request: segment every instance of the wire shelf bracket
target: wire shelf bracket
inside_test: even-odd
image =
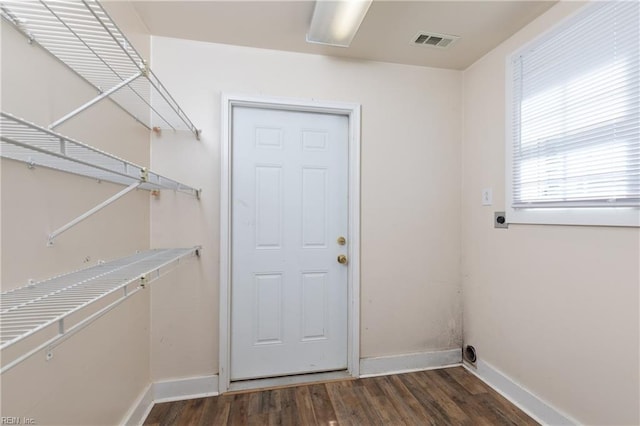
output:
[[[87,109],[93,105],[106,98],[120,89],[132,82],[139,77],[143,75],[143,72],[141,71],[118,84],[112,88],[94,98],[78,108],[59,119],[54,122],[47,127],[50,129],[54,129],[63,123],[72,118],[81,112]]]
[[[148,250],[129,256],[52,278],[0,293],[0,351],[54,326],[55,335],[24,354],[3,365],[0,373],[7,371],[41,350],[47,349],[47,360],[51,357],[52,349],[72,335],[105,314],[152,282],[191,258],[200,256],[201,246],[189,248],[163,249]],[[85,310],[98,305],[103,300],[106,304],[93,312]]]
[[[96,89],[99,95],[48,126],[53,129],[100,101],[109,98],[140,123],[150,130],[154,128],[191,131],[199,140],[201,131],[197,129],[175,100],[97,0],[43,0],[35,1],[13,0],[0,0],[0,15],[27,37],[30,43],[37,44],[54,56]]]
[[[188,194],[199,199],[202,191],[150,171],[143,167],[97,149],[5,112],[0,112],[0,156],[26,163],[30,168],[41,166],[95,179],[99,181],[106,181],[127,186],[122,191],[53,232],[49,236],[47,245],[51,245],[56,237],[82,221],[135,189],[141,189],[151,191],[165,189]]]
[[[96,213],[105,207],[121,198],[125,195],[141,186],[143,182],[135,182],[113,196],[84,213],[51,233],[48,237],[47,245],[52,246],[56,237],[84,220],[95,213]]]

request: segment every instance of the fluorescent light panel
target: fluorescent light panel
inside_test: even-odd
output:
[[[331,45],[341,47],[348,47],[355,36],[371,4],[372,0],[341,0],[337,1],[325,0],[317,0],[309,30],[307,34],[307,42]]]

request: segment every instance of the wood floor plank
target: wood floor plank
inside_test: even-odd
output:
[[[372,409],[371,401],[367,396],[365,381],[357,381],[351,389],[347,390],[347,392],[351,392],[357,402],[357,409],[360,414],[358,418],[362,419],[362,423],[358,424],[379,425],[384,425],[384,423],[379,407]]]
[[[177,419],[177,423],[183,425],[194,425],[200,423],[200,418],[202,417],[205,398],[199,398],[187,400],[185,405],[178,418]]]
[[[247,412],[249,416],[256,416],[261,415],[265,413],[264,406],[264,396],[267,392],[254,392],[249,394],[248,399],[249,397]]]
[[[433,384],[448,393],[466,413],[474,416],[474,420],[478,419],[483,420],[493,425],[506,425],[524,422],[529,417],[523,418],[519,417],[524,414],[516,407],[502,398],[498,393],[491,394],[491,390],[487,385],[478,386],[481,382],[460,367],[437,370],[421,373],[430,375]],[[469,393],[470,397],[463,397],[463,392],[468,392],[467,387],[462,386],[453,378],[456,376],[460,377],[464,375],[458,373],[464,373],[468,375],[462,382],[469,384],[475,383],[476,386],[472,386],[475,391],[475,395]],[[511,414],[505,414],[504,409],[508,409]],[[493,398],[500,397],[500,400]],[[503,407],[505,401],[507,405]],[[478,392],[479,388],[483,391]]]
[[[444,370],[434,370],[424,375],[431,385],[440,389],[466,414],[469,419],[473,419],[473,424],[495,424],[495,421],[490,421],[483,415],[483,411],[472,394],[466,388],[456,381]]]
[[[273,389],[267,392],[267,398],[265,399],[266,409],[270,412],[277,412],[281,410],[281,394],[280,389]]]
[[[233,425],[246,425],[248,422],[248,406],[249,394],[238,394],[234,395],[230,405],[230,410],[228,419],[226,424]]]
[[[294,396],[296,404],[298,415],[299,424],[304,425],[313,425],[317,424],[316,416],[314,412],[313,403],[310,392],[309,386],[301,386],[294,389]]]
[[[247,426],[262,426],[271,424],[270,419],[270,413],[264,412],[265,413],[260,413],[248,414],[247,419]],[[227,423],[230,425],[232,423]]]
[[[346,384],[338,382],[324,384],[330,401],[335,411],[338,421],[341,426],[348,426],[350,425],[357,426],[354,407],[355,403],[350,395],[346,393],[346,389],[350,388],[350,384]]]
[[[160,419],[165,418],[167,413],[171,406],[171,403],[160,403],[154,405],[152,409],[144,423],[145,426],[157,425],[160,424]]]
[[[485,408],[500,415],[505,420],[505,424],[510,423],[521,425],[536,425],[538,424],[521,410],[492,389],[490,387],[487,393],[482,395],[477,395],[484,404]]]
[[[486,393],[488,386],[483,383],[474,376],[467,371],[462,367],[453,367],[455,368],[450,368],[439,370],[444,374],[448,375],[452,378],[459,384],[463,387],[471,394],[475,395],[479,394]]]
[[[440,383],[442,380],[434,369],[429,371],[421,372],[407,376],[418,385],[422,385],[423,391],[427,394],[432,396],[434,402],[446,415],[452,421],[457,424],[470,424],[471,420],[467,414],[462,410],[455,400],[450,397],[456,393],[449,394],[437,384],[441,384],[446,387],[447,383]]]
[[[472,394],[467,388],[456,381],[446,370],[453,370],[456,368],[445,369],[433,370],[422,372],[422,374],[436,385],[450,397],[458,397],[459,399],[463,399]]]
[[[452,422],[456,424],[465,424],[469,420],[465,413],[441,391],[430,383],[431,378],[427,375],[420,375],[416,374],[401,374],[400,377],[402,381],[416,398],[425,408],[431,415],[431,421],[435,420],[435,424],[442,424],[448,422]]]
[[[420,413],[415,412],[412,408],[410,403],[403,398],[394,390],[392,385],[387,377],[377,377],[371,379],[378,387],[382,393],[381,398],[388,400],[389,403],[398,414],[398,421],[408,425],[417,424],[420,419]]]
[[[369,407],[375,407],[375,411],[377,412],[382,424],[388,425],[392,424],[398,426],[408,425],[390,400],[375,380],[372,378],[363,380],[366,381],[366,386],[363,386],[363,390]]]
[[[396,407],[403,407],[405,415],[409,416],[410,420],[409,424],[437,424],[430,413],[426,410],[424,406],[411,392],[397,374],[392,376],[382,378],[388,383],[388,387],[383,380],[382,385]]]
[[[462,386],[449,372],[463,368],[459,367],[446,369],[438,370],[434,370],[431,376],[433,385],[439,387],[445,391],[468,416],[473,419],[474,424],[491,425],[500,425],[511,424],[501,413],[487,408],[491,408],[492,404],[486,405],[484,397],[488,392],[483,387],[483,392],[479,392],[474,395],[469,392],[466,387]],[[474,387],[476,391],[479,388]]]
[[[329,397],[325,384],[309,385],[309,392],[311,399],[315,416],[317,423],[323,425],[337,423],[337,415]]]
[[[485,395],[476,396],[477,400],[478,414],[485,418],[486,418],[496,425],[524,425],[529,424],[527,421],[519,419],[515,416],[511,415],[492,398]]]
[[[400,374],[398,379],[403,383],[414,397],[420,403],[427,414],[430,424],[440,425],[445,424],[449,421],[449,417],[446,411],[437,401],[433,394],[426,390],[422,383],[418,380],[414,374]]]
[[[283,388],[277,391],[279,395],[280,404],[280,408],[277,412],[279,416],[279,425],[290,426],[295,426],[298,422],[297,408],[295,398],[295,390],[291,387]]]
[[[219,397],[213,397],[205,398],[205,402],[202,409],[202,414],[198,426],[221,425],[226,425],[228,419],[230,408],[230,399],[226,396],[221,396]]]
[[[337,414],[338,418],[340,424],[367,425],[377,425],[382,423],[375,410],[371,410],[364,394],[361,381],[346,382],[328,383],[326,385],[328,392]]]
[[[449,395],[452,400],[456,402],[461,409],[470,416],[475,416],[477,413],[476,401],[475,396],[484,394],[484,392],[480,393],[472,393],[464,386],[454,379],[454,377],[444,370],[437,370],[435,375],[433,378],[433,384],[440,387],[443,391]],[[454,368],[450,368],[449,370],[454,370]]]
[[[247,425],[308,426],[318,425],[353,426],[395,425],[399,426],[446,425],[450,424],[479,426],[516,425],[533,426],[537,423],[495,391],[463,368],[454,367],[448,369],[418,372],[355,380],[335,381],[318,384],[274,388],[267,390],[228,394],[219,396],[156,404],[144,422],[146,426],[157,426],[192,425],[197,426],[224,425],[243,426]]]
[[[187,404],[187,401],[177,401],[173,403],[170,403],[169,408],[167,412],[163,418],[159,422],[161,426],[178,424],[177,420],[182,412],[182,411]]]

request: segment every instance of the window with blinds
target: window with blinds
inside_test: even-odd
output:
[[[636,1],[609,1],[590,4],[567,21],[512,56],[510,65],[512,102],[511,108],[510,173],[511,211],[525,210],[598,208],[600,213],[614,209],[624,209],[629,213],[639,215],[640,197],[640,25],[640,3]]]

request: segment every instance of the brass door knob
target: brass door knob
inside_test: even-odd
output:
[[[342,254],[337,257],[337,259],[338,263],[343,264],[347,264],[348,260],[347,261],[347,256],[343,254]]]

